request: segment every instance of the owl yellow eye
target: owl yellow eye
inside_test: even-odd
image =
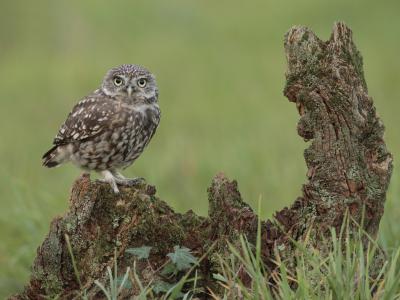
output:
[[[140,88],[141,87],[145,87],[147,82],[146,79],[141,79],[137,81],[137,82]]]
[[[114,79],[114,83],[116,86],[120,86],[122,83],[122,79],[117,77]]]

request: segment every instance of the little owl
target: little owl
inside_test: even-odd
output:
[[[154,75],[141,66],[130,64],[125,64],[110,70],[106,75],[101,86],[96,90],[79,101],[72,110],[53,141],[54,147],[43,156],[44,161],[43,166],[49,168],[53,168],[70,161],[77,167],[86,170],[93,170],[104,176],[104,179],[98,179],[93,182],[108,183],[117,195],[122,197],[116,184],[127,186],[140,182],[143,178],[126,179],[115,169],[120,168],[125,169],[135,161],[143,151],[157,130],[161,115],[158,103],[158,90]]]

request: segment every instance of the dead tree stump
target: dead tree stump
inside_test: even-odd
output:
[[[353,31],[344,22],[335,22],[331,38],[324,43],[311,30],[303,26],[295,26],[286,33],[284,42],[287,64],[284,94],[290,101],[295,103],[301,117],[297,124],[297,133],[307,141],[311,140],[309,147],[303,152],[308,169],[307,178],[309,182],[302,187],[303,196],[297,199],[290,209],[285,209],[277,214],[276,218],[284,225],[285,230],[297,241],[304,241],[308,229],[313,226],[308,243],[323,254],[324,248],[321,235],[329,236],[328,227],[334,227],[338,231],[348,208],[350,216],[360,224],[364,204],[366,208],[365,220],[363,228],[373,239],[377,237],[380,221],[383,214],[386,195],[393,169],[393,155],[386,149],[384,127],[373,104],[373,99],[369,97],[363,69],[363,58],[353,42]],[[281,254],[285,257],[290,257],[293,248],[285,237],[281,235],[276,241],[278,245],[285,245]],[[372,276],[377,275],[376,271],[381,267],[384,258],[377,253],[372,265]],[[351,238],[356,238],[359,229],[352,222],[349,229]]]
[[[329,238],[328,227],[340,228],[346,209],[356,221],[360,221],[364,204],[367,210],[363,229],[373,238],[377,236],[380,220],[383,215],[387,189],[393,169],[391,153],[386,149],[384,127],[368,94],[362,66],[362,57],[352,40],[352,30],[341,22],[336,22],[330,40],[323,42],[308,28],[296,25],[286,33],[284,42],[287,61],[285,95],[296,107],[301,117],[297,124],[298,134],[311,143],[304,153],[308,169],[307,177],[309,182],[302,187],[303,196],[298,198],[291,207],[276,213],[275,218],[293,239],[304,242],[308,229],[312,227],[308,244],[323,253],[322,233]],[[198,285],[218,289],[211,276],[220,269],[216,253],[224,255],[227,243],[237,244],[240,234],[246,234],[249,241],[255,242],[258,218],[247,203],[242,200],[235,180],[229,181],[223,172],[218,172],[208,189],[209,217],[201,217],[190,211],[185,214],[175,213],[172,208],[155,196],[155,186],[143,185],[130,189],[121,188],[124,198],[122,202],[107,185],[91,185],[89,174],[82,174],[73,182],[69,202],[69,209],[63,217],[56,216],[51,223],[48,235],[38,250],[31,269],[30,284],[26,285],[22,293],[10,295],[9,299],[45,299],[43,296],[60,299],[78,299],[76,292],[79,288],[64,235],[69,234],[81,281],[90,299],[105,299],[104,294],[93,281],[97,279],[104,284],[108,284],[107,266],[114,267],[113,248],[118,248],[117,261],[120,276],[133,262],[134,256],[124,252],[128,247],[153,246],[148,262],[138,261],[137,273],[145,285],[152,277],[156,282],[159,275],[155,271],[165,263],[167,254],[177,245],[190,248],[194,256],[201,257],[216,240],[218,246],[200,263],[199,274],[203,279]],[[276,267],[269,259],[274,257],[274,246],[285,260],[294,264],[294,246],[273,221],[262,222],[262,258],[271,271]],[[125,290],[120,299],[127,299],[135,295],[135,289]],[[383,258],[378,254],[373,264],[377,271]],[[357,228],[351,224],[350,232],[353,239],[357,234]],[[243,274],[243,282],[250,283]]]

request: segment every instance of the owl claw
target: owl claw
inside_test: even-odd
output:
[[[147,185],[147,181],[144,178],[140,177],[136,178],[130,179],[116,179],[116,182],[117,184],[129,187],[133,187],[131,186],[138,184],[143,180]]]
[[[130,180],[134,181],[134,183],[140,184],[142,180],[143,181],[147,184],[147,182],[144,178],[140,177],[136,178]]]
[[[122,195],[119,191],[118,189],[118,194],[116,191],[116,195],[120,197],[121,199],[122,200],[123,200],[123,196]]]
[[[96,179],[92,181],[91,184],[92,185],[100,183],[101,183],[103,182],[99,179]]]

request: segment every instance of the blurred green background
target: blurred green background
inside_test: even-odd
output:
[[[262,218],[267,219],[277,210],[290,205],[301,195],[301,184],[306,182],[306,167],[302,152],[308,145],[296,134],[295,125],[299,118],[295,105],[283,96],[285,61],[283,46],[284,33],[294,25],[300,24],[309,27],[323,40],[329,39],[335,21],[344,21],[354,30],[354,41],[364,57],[364,66],[369,92],[386,127],[387,147],[398,160],[400,154],[399,123],[400,35],[400,1],[210,1],[157,0],[149,1],[46,1],[42,0],[28,1],[15,0],[0,2],[0,269],[0,298],[22,290],[29,277],[29,267],[49,228],[50,222],[57,214],[62,216],[68,209],[68,201],[71,184],[81,171],[70,164],[50,170],[41,167],[41,156],[52,147],[52,140],[73,106],[83,97],[99,87],[107,71],[121,64],[134,63],[145,67],[155,74],[160,92],[159,101],[162,112],[160,127],[150,144],[137,161],[122,174],[128,177],[143,177],[158,189],[156,195],[182,213],[190,209],[201,215],[207,215],[207,188],[217,171],[225,170],[229,179],[237,179],[243,199],[255,207],[261,193],[262,197]],[[388,195],[387,208],[381,230],[380,242],[387,251],[399,245],[400,233],[399,217],[400,192],[397,159],[395,169]]]

